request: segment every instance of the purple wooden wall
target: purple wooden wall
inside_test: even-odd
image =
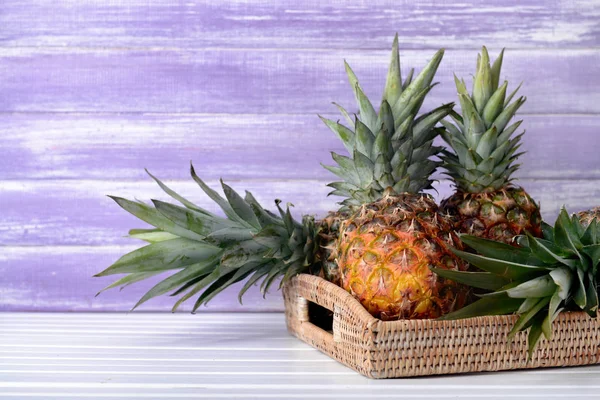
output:
[[[203,176],[214,184],[221,175],[237,189],[247,188],[268,205],[275,196],[295,203],[297,212],[325,213],[336,201],[325,197],[329,174],[318,165],[329,160],[328,151],[342,148],[314,114],[333,114],[332,100],[354,109],[342,62],[345,57],[353,66],[368,94],[379,97],[393,34],[399,32],[404,66],[422,66],[438,47],[448,48],[437,79],[441,82],[428,101],[428,106],[455,99],[451,73],[467,77],[473,70],[476,51],[485,43],[494,53],[507,46],[504,75],[515,84],[522,80],[528,100],[521,112],[527,132],[520,183],[541,202],[545,218],[553,218],[564,202],[573,211],[600,204],[600,50],[600,7],[595,0],[533,1],[383,1],[319,1],[263,0],[259,1],[33,0],[4,0],[0,1],[0,310],[127,310],[149,285],[107,293],[95,299],[93,294],[110,281],[90,277],[138,244],[123,238],[128,228],[140,225],[103,195],[110,193],[145,199],[165,197],[142,171],[146,167],[201,205],[215,209],[188,179],[188,162],[193,159]],[[255,291],[248,295],[242,308],[231,291],[214,300],[209,310],[282,310],[281,296],[275,292],[264,301]],[[142,310],[168,310],[173,302],[167,297],[148,302]],[[447,181],[438,184],[441,197],[451,192]]]

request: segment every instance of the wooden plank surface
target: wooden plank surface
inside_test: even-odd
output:
[[[492,399],[598,398],[600,367],[561,368],[374,381],[363,377],[286,333],[283,314],[182,314],[87,314],[1,313],[0,318],[0,399],[62,398],[123,399],[167,398],[346,399],[378,398],[429,399],[463,398]]]
[[[227,180],[248,179],[331,179],[333,175],[321,167],[320,163],[331,164],[330,150],[345,154],[341,141],[314,115],[273,115],[255,114],[233,115],[214,114],[208,115],[184,114],[105,114],[18,113],[4,115],[0,120],[0,131],[10,132],[3,140],[3,155],[0,159],[0,176],[5,180],[54,179],[147,180],[144,167],[164,179],[186,179],[190,160],[194,161],[205,179],[217,179],[221,177]],[[527,152],[522,158],[522,168],[516,176],[523,178],[563,179],[567,178],[600,179],[600,166],[597,155],[600,142],[598,131],[600,119],[599,115],[518,115],[524,121],[522,128],[526,130],[522,149]],[[336,120],[340,118],[338,114],[325,114],[329,118]]]
[[[600,15],[596,1],[584,0],[523,1],[515,0],[454,2],[450,1],[345,1],[325,2],[313,0],[299,2],[291,0],[273,1],[254,1],[242,0],[219,2],[207,0],[190,2],[181,0],[165,2],[136,0],[119,0],[108,2],[96,0],[33,0],[25,4],[17,0],[3,0],[0,16],[0,45],[9,46],[170,47],[320,48],[387,48],[392,34],[398,31],[402,48],[444,47],[461,48],[481,45],[532,48],[541,46],[556,47],[596,47],[600,42]]]
[[[178,112],[246,114],[312,114],[335,111],[329,102],[336,101],[347,106],[352,104],[352,92],[347,82],[342,60],[346,59],[354,69],[366,93],[374,99],[380,98],[389,61],[389,51],[352,50],[232,49],[136,49],[36,48],[3,48],[0,60],[0,112],[144,112],[171,113]],[[529,97],[521,111],[525,113],[600,113],[600,86],[596,67],[600,62],[600,53],[594,49],[564,49],[560,51],[543,50],[509,50],[505,55],[502,77],[511,80],[513,89],[522,81],[526,82],[520,93]],[[477,52],[473,50],[448,50],[435,79],[442,84],[432,91],[425,102],[425,108],[456,100],[456,90],[453,83],[453,72],[466,79],[472,74]],[[433,50],[407,50],[402,53],[403,68],[415,67],[419,71],[433,55]]]

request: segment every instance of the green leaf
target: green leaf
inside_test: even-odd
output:
[[[519,108],[525,103],[526,99],[525,97],[521,97],[504,109],[500,114],[494,121],[493,126],[495,126],[498,132],[502,132]]]
[[[598,228],[598,222],[595,217],[589,224],[581,237],[582,244],[588,245],[592,245],[597,244],[600,239],[598,235],[600,231]]]
[[[365,125],[367,125],[371,131],[377,130],[376,127],[377,115],[372,105],[360,86],[358,80],[356,76],[348,64],[345,61],[346,72],[357,102],[359,107],[361,119]]]
[[[573,297],[573,300],[578,307],[583,310],[586,308],[586,301],[587,297],[585,288],[584,279],[584,274],[583,269],[576,269],[577,273],[578,283],[575,293]]]
[[[525,328],[528,323],[550,302],[550,297],[545,297],[540,299],[527,313],[521,315],[518,319],[515,324],[512,328],[508,335],[509,342],[514,338],[515,334]]]
[[[102,276],[125,273],[133,273],[162,271],[182,268],[189,265],[212,257],[222,250],[220,248],[204,243],[182,238],[151,244],[133,251],[123,256],[112,265],[95,276]]]
[[[538,314],[534,319],[528,335],[528,361],[530,361],[533,355],[534,350],[541,336],[542,332],[542,325],[544,317],[544,314]]]
[[[502,49],[499,55],[495,61],[494,62],[491,68],[491,72],[492,88],[495,89],[498,87],[500,78],[501,69],[503,58],[504,53],[504,49]]]
[[[400,61],[398,46],[398,34],[396,34],[393,42],[391,58],[384,91],[383,96],[383,100],[387,101],[390,104],[395,104],[402,92],[402,85]]]
[[[157,243],[163,241],[170,240],[178,238],[178,236],[172,234],[158,229],[130,229],[128,237],[145,241],[149,243]]]
[[[364,155],[368,157],[370,156],[375,138],[373,134],[366,125],[359,120],[357,120],[356,123],[355,149]],[[354,153],[354,149],[351,153]]]
[[[509,314],[517,311],[523,300],[519,299],[510,298],[504,294],[496,297],[485,297],[456,311],[445,315],[437,320],[453,320],[481,316],[500,315]]]
[[[178,300],[174,305],[171,312],[175,312],[178,309],[180,305],[198,293],[218,278],[220,273],[218,269],[216,269],[208,275],[203,278],[193,286],[193,288]]]
[[[213,271],[218,264],[220,254],[218,254],[213,257],[191,265],[163,280],[150,289],[135,305],[132,310],[136,309],[140,305],[153,298],[166,293],[188,281],[201,276],[207,275]]]
[[[238,300],[242,305],[242,298],[245,293],[263,277],[266,276],[271,269],[275,263],[270,262],[263,265],[257,269],[244,285],[240,291],[238,295]]]
[[[366,188],[370,185],[373,180],[373,176],[374,166],[373,162],[366,156],[361,153],[357,150],[355,150],[353,156],[354,163],[355,167],[360,179],[361,187]]]
[[[586,301],[586,306],[585,310],[591,318],[596,318],[597,313],[598,309],[598,296],[596,284],[595,274],[590,271],[588,274],[586,293],[587,296]]]
[[[166,218],[183,228],[198,234],[203,239],[215,229],[221,229],[225,227],[232,226],[234,222],[218,217],[214,217],[203,214],[190,209],[185,208],[157,200],[152,200],[153,203],[157,210]]]
[[[173,234],[174,235],[194,240],[202,240],[203,236],[199,235],[176,224],[162,215],[158,210],[145,204],[128,200],[123,198],[118,197],[108,196],[111,198],[120,206],[125,210],[143,221],[148,223],[162,230]]]
[[[402,94],[394,104],[390,103],[394,112],[394,115],[399,114],[399,112],[409,100],[414,95],[431,85],[431,83],[442,60],[445,51],[442,49],[436,52],[430,61],[414,80],[412,80],[411,84],[403,90]]]
[[[154,272],[131,273],[121,278],[99,291],[95,296],[98,296],[105,291],[117,287],[121,287],[121,291],[125,287],[135,283],[149,278],[158,274],[163,271],[156,271]]]
[[[329,127],[331,131],[335,133],[344,145],[348,152],[352,153],[354,149],[355,137],[355,133],[343,125],[339,123],[325,118],[321,116],[318,117]],[[354,125],[354,122],[351,123]]]
[[[249,204],[245,202],[243,198],[229,186],[227,185],[221,180],[222,187],[224,192],[231,207],[238,216],[245,222],[247,226],[255,228],[258,231],[261,227],[260,223],[255,214],[252,208]]]
[[[544,335],[549,341],[552,337],[552,323],[558,314],[557,310],[558,310],[560,305],[563,300],[557,292],[551,298],[549,304],[548,312],[542,323],[541,328]]]
[[[492,75],[489,57],[487,50],[485,46],[482,48],[481,59],[478,64],[478,68],[474,78],[473,87],[473,101],[479,113],[482,113],[486,104],[492,95],[494,89],[492,86]]]
[[[193,166],[194,165],[190,165],[190,172],[193,179],[200,187],[214,202],[218,204],[228,218],[233,221],[240,223],[249,227],[248,223],[241,218],[237,214],[226,200],[221,197],[217,192],[212,189],[201,179],[197,175]]]
[[[519,314],[524,314],[531,310],[538,302],[540,298],[528,298],[523,301],[523,302],[519,308],[516,313]]]
[[[333,104],[337,107],[340,112],[344,117],[348,123],[351,128],[354,129],[354,121],[350,116],[346,109],[337,103],[333,102],[332,104]]]
[[[580,248],[582,248],[582,244],[579,239],[579,237],[565,208],[563,207],[560,212],[554,227],[554,231],[555,239],[556,243],[573,251],[577,253]]]
[[[145,169],[146,173],[159,185],[162,190],[174,199],[178,201],[188,208],[208,215],[212,215],[211,213],[196,205],[171,189],[156,177],[150,173],[147,169]]]
[[[247,228],[231,227],[227,227],[210,233],[207,237],[214,240],[220,244],[231,243],[237,243],[245,241],[252,239],[254,235],[253,231]]]
[[[282,221],[273,214],[262,207],[250,192],[246,191],[245,200],[252,208],[260,223],[261,227],[265,227],[271,225],[277,225],[282,224]]]
[[[415,122],[413,129],[413,139],[415,147],[420,147],[426,142],[432,139],[437,135],[433,129],[434,126],[449,114],[455,103],[449,103],[436,108],[433,110],[419,117]]]
[[[543,266],[546,265],[533,257],[530,250],[513,246],[507,244],[470,235],[460,235],[461,241],[468,246],[472,248],[479,253],[486,257],[498,259],[520,264]]]
[[[547,268],[516,263],[486,257],[453,249],[452,251],[458,256],[464,260],[488,272],[510,279],[517,279],[535,276],[544,273],[547,269]]]
[[[536,297],[538,298],[550,296],[557,290],[557,286],[552,278],[548,275],[543,275],[520,284],[512,289],[505,290],[509,297],[514,298],[524,298]]]
[[[573,284],[573,280],[574,276],[572,272],[569,268],[563,267],[562,266],[557,268],[550,271],[549,275],[554,281],[558,288],[556,293],[562,300],[566,300],[570,296],[571,292],[571,288]]]
[[[590,259],[593,267],[597,268],[600,262],[600,244],[594,244],[596,245],[584,246],[581,250],[581,252],[587,255]]]
[[[542,240],[539,240],[531,235],[529,232],[526,232],[529,247],[536,257],[537,257],[545,263],[550,264],[560,263],[570,267],[574,267],[575,261],[571,259],[567,259],[556,254],[552,250],[546,246]]]
[[[432,271],[440,276],[472,287],[489,290],[497,290],[511,282],[510,280],[493,274],[488,272],[468,272],[449,270],[429,267]]]

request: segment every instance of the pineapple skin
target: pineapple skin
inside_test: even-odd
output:
[[[399,196],[385,196],[382,200],[365,205],[355,214],[341,223],[337,249],[337,259],[341,273],[342,287],[351,293],[374,316],[383,320],[436,318],[463,306],[469,295],[468,287],[440,277],[431,271],[430,267],[462,271],[467,270],[467,265],[451,252],[450,247],[462,248],[462,244],[453,231],[449,220],[438,213],[438,207],[428,195],[407,193]]]
[[[509,187],[494,191],[478,193],[471,193],[459,191],[450,197],[442,201],[440,207],[441,212],[450,217],[453,222],[454,229],[458,232],[505,243],[515,245],[514,237],[528,232],[537,238],[542,236],[540,208],[524,189],[517,187]]]
[[[582,211],[578,213],[577,214],[583,227],[587,227],[591,223],[593,219],[596,219],[599,223],[600,221],[600,206],[593,208],[589,210]]]
[[[349,212],[330,212],[326,217],[321,220],[319,230],[319,257],[321,262],[319,275],[325,279],[341,287],[341,272],[336,259],[336,249],[340,226],[343,220],[349,217]]]

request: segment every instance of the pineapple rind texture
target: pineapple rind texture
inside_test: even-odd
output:
[[[536,237],[541,236],[541,216],[539,207],[535,202],[521,187],[507,187],[496,191],[479,193],[458,192],[442,201],[440,208],[453,220],[455,229],[462,233],[486,238],[509,244],[514,242],[515,237],[529,232]]]
[[[437,213],[437,205],[428,195],[404,194],[399,196],[385,196],[382,200],[364,206],[354,215],[341,223],[337,259],[341,270],[342,286],[358,299],[371,314],[383,320],[436,318],[463,306],[467,298],[468,289],[462,285],[436,275],[429,268],[436,268],[463,271],[468,267],[450,251],[450,246],[461,248],[461,243],[453,232],[449,221]]]

